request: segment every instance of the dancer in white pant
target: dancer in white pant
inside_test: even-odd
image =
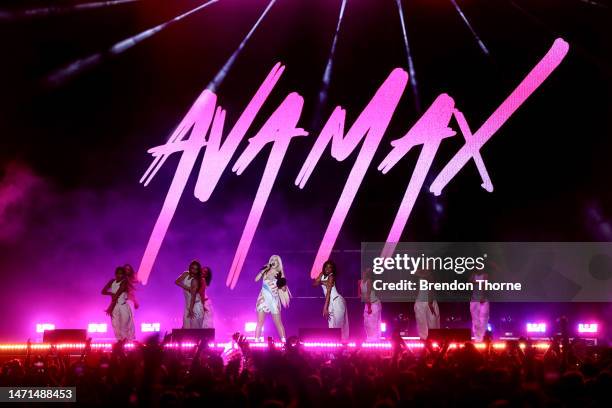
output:
[[[423,291],[419,290],[414,306],[415,318],[419,337],[423,340],[427,340],[429,329],[435,329],[440,328],[440,316],[438,304],[435,298],[435,292],[426,290]],[[425,271],[416,272],[420,278],[420,279],[429,281],[432,279],[432,275]]]
[[[139,282],[138,278],[134,269],[131,264],[126,264],[122,266],[126,272],[128,283],[128,300],[133,303],[134,309],[139,309],[139,303],[136,297],[136,286]]]
[[[487,273],[483,271],[475,271],[472,273],[471,280],[474,285],[474,290],[472,293],[472,298],[470,304],[470,310],[472,321],[472,329],[474,340],[477,342],[482,342],[484,338],[488,326],[490,305],[484,290],[479,289],[478,281],[490,279]]]
[[[271,314],[278,333],[282,341],[286,340],[285,330],[281,318],[281,306],[288,308],[291,294],[287,285],[286,278],[281,259],[278,255],[272,255],[269,260],[268,264],[264,266],[256,276],[255,281],[262,280],[262,288],[256,301],[257,321],[255,333],[256,340],[263,340],[260,338],[266,314]]]
[[[183,289],[185,301],[185,307],[183,317],[183,328],[214,328],[212,303],[206,295],[206,291],[212,278],[212,274],[210,268],[206,267],[203,268],[198,261],[192,261],[189,266],[189,270],[180,275],[174,283]]]
[[[381,337],[381,321],[382,305],[376,294],[376,293],[372,286],[373,279],[372,270],[371,268],[366,268],[363,273],[359,289],[360,289],[360,296],[365,304],[363,317],[364,321],[364,327],[366,335],[366,341],[378,341]]]
[[[323,270],[313,282],[313,286],[317,286],[321,285],[325,296],[325,303],[323,309],[323,316],[327,319],[329,328],[341,328],[341,337],[343,341],[347,341],[349,336],[349,326],[347,309],[345,300],[338,292],[335,284],[337,275],[336,265],[333,261],[329,260],[323,264]]]
[[[111,305],[107,308],[106,313],[111,316],[111,320],[114,333],[117,340],[134,340],[135,336],[135,330],[132,309],[128,300],[129,283],[127,277],[126,270],[122,267],[117,267],[115,271],[115,278],[109,281],[102,290],[102,294],[112,296]]]
[[[208,289],[210,286],[212,278],[212,271],[210,267],[206,266],[202,267],[203,287],[203,294],[200,296],[204,299],[203,304],[204,312],[202,322],[202,328],[214,328],[214,312],[212,302],[208,293]]]

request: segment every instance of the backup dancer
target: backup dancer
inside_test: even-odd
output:
[[[128,281],[128,300],[131,301],[135,309],[139,309],[139,304],[137,300],[135,292],[136,290],[136,286],[139,282],[135,271],[131,264],[125,264],[123,267],[126,272],[126,276]]]
[[[255,333],[256,340],[262,340],[260,337],[266,314],[271,314],[279,336],[281,337],[282,341],[286,340],[285,330],[281,318],[281,306],[288,307],[290,300],[290,292],[286,283],[286,278],[283,267],[281,258],[277,255],[272,255],[267,263],[255,277],[256,282],[262,279],[262,288],[256,301],[257,321]]]
[[[194,260],[190,263],[188,271],[183,272],[174,283],[183,289],[185,301],[185,307],[183,317],[183,328],[187,329],[214,328],[212,303],[206,295],[206,290],[210,284],[212,277],[212,273],[209,267],[202,267],[200,263]]]
[[[474,283],[474,287],[470,304],[470,310],[472,321],[472,329],[474,340],[477,342],[482,342],[486,333],[489,319],[489,314],[490,306],[485,291],[480,289],[477,281],[490,279],[488,273],[483,270],[481,271],[473,270],[470,280]]]
[[[210,286],[212,279],[212,270],[207,266],[202,267],[203,286],[202,295],[201,295],[204,300],[203,304],[204,310],[204,315],[202,324],[202,328],[214,328],[214,315],[212,303],[208,294],[207,290]]]
[[[129,283],[124,267],[117,267],[115,271],[115,278],[109,281],[102,290],[102,294],[112,296],[111,305],[106,309],[106,313],[111,316],[111,320],[113,329],[116,339],[120,341],[125,340],[134,340],[135,336],[135,330],[132,309],[128,301]]]
[[[381,321],[382,305],[375,292],[372,285],[373,279],[372,268],[366,268],[362,274],[362,279],[359,287],[360,291],[360,297],[365,304],[363,317],[364,321],[364,326],[367,341],[378,341],[381,337]]]
[[[323,316],[327,319],[329,328],[340,328],[343,342],[349,339],[349,326],[348,317],[345,299],[339,294],[335,285],[337,274],[336,264],[333,261],[329,260],[324,263],[322,272],[319,275],[313,282],[313,286],[322,286],[323,292],[325,296],[325,303],[323,309]]]
[[[423,340],[427,339],[429,329],[435,329],[440,328],[440,316],[438,304],[435,298],[435,294],[433,291],[425,290],[419,290],[414,306],[415,318],[419,337]],[[424,271],[418,271],[418,275],[421,279],[429,281],[432,279],[431,273]]]

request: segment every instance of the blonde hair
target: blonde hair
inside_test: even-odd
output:
[[[278,294],[280,301],[281,305],[286,308],[288,307],[290,303],[291,293],[288,286],[286,286],[282,289],[278,288]],[[275,259],[278,264],[278,269],[282,277],[286,277],[283,266],[280,256],[276,255],[272,255],[269,260],[270,265]]]

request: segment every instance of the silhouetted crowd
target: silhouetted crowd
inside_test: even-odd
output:
[[[292,337],[284,348],[272,348],[259,351],[252,349],[242,336],[234,335],[234,345],[222,352],[208,349],[204,341],[193,350],[183,351],[164,347],[164,343],[152,339],[127,352],[119,342],[110,353],[97,352],[87,346],[82,355],[70,358],[54,350],[43,356],[33,354],[3,363],[0,378],[0,386],[76,386],[77,405],[110,407],[332,407],[612,407],[612,353],[609,347],[589,347],[579,342],[573,344],[556,339],[545,353],[537,350],[528,343],[521,348],[518,342],[509,343],[503,350],[490,347],[478,351],[470,342],[459,348],[449,348],[447,344],[410,350],[399,336],[394,336],[393,349],[386,354],[364,349],[347,349],[330,352],[305,350]]]

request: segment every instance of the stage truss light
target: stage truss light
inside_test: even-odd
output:
[[[547,326],[546,323],[540,322],[530,322],[526,324],[526,329],[527,333],[546,333]]]
[[[581,334],[597,334],[599,331],[599,325],[596,323],[579,323],[578,326],[578,333]]]
[[[48,330],[55,330],[55,324],[49,323],[37,323],[36,326],[36,332],[39,333],[43,333]]]
[[[143,322],[141,325],[141,332],[145,333],[146,332],[160,332],[160,327],[161,327],[160,323],[157,322],[153,323],[147,323]]]
[[[108,329],[107,324],[105,323],[89,323],[88,326],[88,330],[87,328],[88,333],[106,333]]]

